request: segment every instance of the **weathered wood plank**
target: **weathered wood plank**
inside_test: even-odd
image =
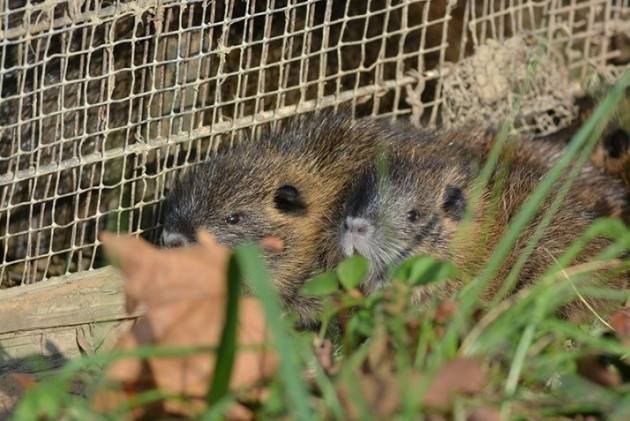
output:
[[[131,316],[126,313],[123,290],[124,282],[121,274],[116,269],[109,267],[48,280],[37,284],[0,291],[0,372],[17,370],[31,372],[37,372],[58,366],[67,360],[78,357],[83,353],[90,353],[109,349],[123,331],[130,325],[140,312]],[[43,355],[46,364],[37,364]]]
[[[122,291],[124,281],[120,272],[110,267],[106,268],[73,274],[31,285],[0,291],[0,334],[24,330],[43,329],[122,319],[127,318],[124,306],[124,298]]]

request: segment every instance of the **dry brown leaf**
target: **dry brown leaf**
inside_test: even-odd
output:
[[[23,390],[27,390],[33,386],[36,385],[37,381],[36,377],[33,375],[25,373],[12,373],[7,376],[12,377],[20,386]]]
[[[500,411],[496,408],[492,407],[483,407],[476,409],[469,414],[466,421],[501,421],[501,415]]]
[[[158,249],[142,240],[127,236],[117,237],[111,234],[103,234],[102,239],[108,254],[118,262],[127,279],[125,290],[129,312],[141,305],[146,312],[119,341],[116,347],[121,350],[131,350],[137,347],[154,344],[170,347],[213,347],[218,345],[224,322],[226,301],[226,267],[231,251],[220,245],[207,233],[199,233],[199,244],[187,248],[173,249]],[[120,383],[127,393],[110,397],[98,396],[94,402],[99,409],[111,409],[128,395],[157,387],[163,391],[193,399],[191,403],[183,406],[169,401],[162,408],[168,413],[192,415],[203,409],[203,401],[213,374],[215,359],[210,351],[182,357],[153,357],[143,361],[132,358],[116,362],[108,370],[108,378]],[[231,389],[245,388],[271,376],[277,367],[276,355],[263,346],[267,341],[267,332],[264,314],[257,300],[251,297],[245,297],[240,300],[238,340],[241,348],[238,352],[230,384]]]
[[[451,320],[452,316],[456,313],[457,309],[457,305],[454,301],[450,300],[445,300],[439,305],[436,311],[435,317],[435,321],[440,324],[445,324]]]
[[[428,406],[438,408],[443,408],[447,406],[452,398],[457,394],[472,394],[479,393],[485,385],[487,381],[486,373],[479,361],[473,358],[466,358],[463,357],[454,359],[442,366],[433,379],[429,388],[424,398],[424,403]]]
[[[25,391],[36,384],[36,379],[33,375],[22,373],[7,373],[9,374],[0,375],[0,419],[4,419],[4,416],[10,414],[21,397],[24,395]]]
[[[364,295],[359,289],[355,288],[354,288],[347,292],[348,296],[349,296],[355,299],[360,299],[364,297]]]
[[[316,338],[313,345],[314,347],[314,353],[319,363],[322,368],[326,373],[330,374],[334,371],[333,352],[333,346],[332,342],[328,339],[320,340]]]
[[[358,376],[358,382],[360,389],[357,393],[361,395],[368,406],[375,419],[380,419],[393,415],[400,405],[400,386],[394,375],[382,376],[372,373],[366,374],[361,372]],[[357,406],[352,389],[354,385],[341,382],[337,386],[337,390],[340,402],[345,410],[348,419],[361,419],[361,414]]]
[[[577,360],[577,370],[580,375],[590,380],[603,386],[614,387],[621,385],[622,381],[620,374],[612,370],[604,363],[600,357],[593,355],[585,356]]]
[[[630,342],[630,307],[625,307],[616,311],[610,316],[609,321],[615,332],[624,342]]]
[[[473,395],[480,392],[487,382],[486,372],[478,360],[471,358],[457,358],[445,364],[436,374],[432,380],[423,399],[423,404],[428,407],[440,410],[446,409],[453,398],[459,394]],[[364,371],[357,373],[360,391],[372,414],[378,419],[391,416],[399,409],[401,402],[400,398],[403,394],[402,385],[393,370],[379,370],[368,372]],[[351,386],[342,381],[338,385],[338,392],[340,400],[350,419],[357,419],[360,415],[353,399],[353,394],[349,388]],[[417,372],[406,373],[409,377],[411,384],[417,384],[421,379],[421,374]]]
[[[382,326],[377,326],[372,333],[370,340],[370,348],[366,359],[370,372],[374,374],[375,373],[388,375],[390,373],[394,370],[393,363],[393,349],[391,346],[389,337]]]
[[[444,414],[434,413],[430,414],[428,414],[426,418],[427,421],[447,421],[448,419]]]

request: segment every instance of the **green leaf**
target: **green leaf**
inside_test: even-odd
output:
[[[419,257],[415,256],[408,259],[403,262],[398,266],[392,265],[388,267],[388,278],[394,280],[401,280],[406,281],[410,278],[411,270],[414,264]]]
[[[49,381],[36,385],[26,393],[24,397],[20,400],[14,413],[12,419],[20,421],[33,421],[41,419],[58,419],[63,406],[69,397],[68,390],[68,378],[54,378]]]
[[[352,329],[357,333],[362,334],[366,336],[370,336],[374,330],[374,322],[372,314],[370,312],[363,310],[359,310],[353,317],[355,324]]]
[[[336,274],[333,272],[325,272],[315,277],[310,280],[300,289],[300,293],[304,295],[311,296],[319,296],[328,295],[338,290],[338,282]]]
[[[358,286],[366,277],[369,271],[367,259],[361,256],[355,255],[341,262],[337,269],[337,274],[342,285],[346,290],[350,290]]]
[[[443,281],[454,276],[456,272],[455,267],[449,262],[437,260],[429,256],[416,256],[402,264],[398,272],[398,276],[405,280],[411,285],[416,286],[439,282]]]

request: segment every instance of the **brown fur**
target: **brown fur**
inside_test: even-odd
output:
[[[277,237],[283,241],[284,249],[278,253],[270,253],[266,255],[274,282],[286,306],[299,314],[303,323],[308,324],[317,308],[317,301],[299,295],[298,290],[310,278],[326,269],[335,262],[331,255],[346,187],[359,168],[372,159],[377,144],[369,121],[353,123],[349,114],[327,112],[290,120],[278,131],[270,132],[253,141],[243,141],[233,149],[221,153],[189,174],[172,192],[167,202],[164,221],[165,231],[178,233],[193,242],[194,229],[207,228],[223,243],[232,246],[244,242],[258,241],[267,236]],[[299,195],[292,209],[282,209],[275,198],[282,186],[291,186]],[[226,224],[226,217],[234,213],[242,214],[242,221],[233,226]]]
[[[598,157],[602,160],[609,159],[599,143],[591,158],[591,162],[585,164],[577,178],[578,189],[574,189],[574,194],[580,195],[583,202],[593,209],[600,208],[599,215],[618,217],[627,222],[630,221],[630,212],[629,206],[630,192],[612,172],[611,167],[596,166],[591,163]],[[565,152],[564,145],[549,140],[524,137],[512,138],[508,139],[502,153],[501,159],[505,164],[509,163],[514,167],[522,166],[536,168],[541,175],[555,165]],[[449,130],[442,132],[438,139],[439,143],[460,145],[465,146],[468,156],[473,156],[484,159],[494,144],[496,132],[476,126],[468,126],[461,130]],[[621,157],[618,161],[625,159]]]
[[[298,294],[299,289],[311,277],[330,268],[340,260],[340,254],[335,244],[344,215],[344,205],[360,174],[373,165],[378,152],[383,149],[404,162],[398,170],[402,175],[411,177],[403,187],[409,191],[421,185],[430,204],[439,203],[439,191],[449,184],[459,186],[468,197],[472,177],[479,170],[485,151],[474,144],[480,131],[461,132],[420,130],[402,124],[392,125],[375,119],[362,119],[352,123],[349,113],[326,112],[288,120],[279,131],[265,133],[258,139],[240,142],[235,148],[222,152],[194,170],[174,189],[167,202],[164,221],[166,231],[180,233],[192,242],[194,229],[207,228],[223,243],[232,246],[244,242],[254,242],[268,236],[280,237],[284,245],[283,251],[266,255],[274,282],[286,307],[299,313],[303,324],[310,324],[318,308],[317,301]],[[547,167],[534,161],[526,154],[518,155],[495,212],[488,226],[481,222],[489,217],[489,193],[483,196],[481,211],[476,217],[471,237],[452,241],[461,223],[445,213],[441,214],[441,231],[432,248],[414,250],[433,252],[439,257],[450,257],[472,274],[485,262],[513,214],[540,179]],[[593,206],[581,192],[587,182],[581,178],[575,188],[521,274],[519,287],[535,279],[553,260],[547,250],[555,257],[597,216],[616,214],[619,205],[618,199],[606,201],[606,206]],[[281,209],[275,198],[282,186],[290,186],[300,194],[296,209]],[[521,238],[498,278],[504,275],[525,245],[525,240],[534,228],[533,223]],[[234,226],[226,224],[226,217],[234,213],[242,214],[243,220]],[[432,163],[441,162],[436,168],[429,166],[424,171],[409,165],[416,162]],[[594,190],[600,198],[617,197],[615,188],[610,191]],[[602,243],[584,253],[590,257],[603,247]]]
[[[427,217],[420,225],[436,215],[437,221],[410,254],[427,253],[439,258],[449,257],[463,270],[464,276],[478,273],[487,261],[506,228],[525,200],[536,188],[553,160],[547,160],[549,150],[535,148],[526,141],[503,156],[489,186],[483,193],[479,205],[467,230],[456,232],[461,223],[458,219],[448,215],[440,205],[446,188],[453,185],[461,189],[467,201],[471,196],[472,182],[487,153],[485,147],[489,142],[480,142],[478,136],[490,136],[482,130],[436,132],[433,136],[439,146],[428,148],[424,143],[390,146],[390,158],[389,189],[394,189],[394,198],[381,193],[368,192],[374,205],[367,205],[358,215],[374,221],[391,218],[399,241],[411,241],[417,233],[412,226],[407,233],[404,220],[395,221],[395,213],[403,214],[413,207]],[[538,279],[579,235],[598,217],[622,215],[627,206],[626,193],[620,183],[588,165],[586,169],[580,173],[571,190],[520,273],[515,288],[520,289]],[[494,295],[526,246],[552,200],[548,198],[519,238],[493,282],[486,299]],[[571,265],[586,262],[605,248],[611,242],[601,237],[591,242]],[[598,274],[592,276],[594,281],[599,280],[612,287],[627,288],[627,274],[622,274],[611,280]],[[461,285],[458,280],[444,287],[433,287],[423,293],[446,295],[451,293]],[[575,302],[562,310],[564,316],[585,310],[581,303]],[[501,183],[505,184],[493,201],[493,189]],[[431,138],[431,132],[422,131],[417,135]],[[390,240],[382,241],[383,247],[392,247]],[[503,169],[507,173],[506,179],[499,175]],[[444,146],[453,154],[445,156]],[[409,200],[400,200],[402,195],[409,195]]]
[[[589,226],[596,218],[621,215],[621,204],[617,200],[615,188],[604,189],[581,176],[576,181],[519,274],[515,288],[519,290],[537,280]],[[486,218],[487,223],[480,223],[478,219],[474,223],[484,230],[487,240],[481,248],[484,257],[480,261],[485,262],[523,203],[537,187],[546,170],[521,159],[510,162],[510,168],[505,185],[505,189],[501,192],[494,212],[488,212],[487,204],[491,202],[490,192],[486,191],[482,201],[479,218]],[[553,199],[553,192],[539,208],[537,213],[520,235],[488,291],[488,297],[492,297],[502,286],[503,281],[527,246],[528,241],[532,237]],[[587,262],[606,248],[612,242],[602,237],[591,240],[570,266]],[[621,289],[628,288],[626,273],[609,280],[603,273],[589,274],[591,285],[598,284]],[[580,301],[576,300],[560,310],[564,316],[586,315],[585,306]],[[599,308],[604,303],[591,300],[592,306]],[[467,261],[466,265],[478,270],[474,262]],[[599,205],[603,202],[608,202],[605,208]],[[493,180],[493,186],[498,180]]]

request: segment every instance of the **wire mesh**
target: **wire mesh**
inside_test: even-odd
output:
[[[350,102],[355,112],[388,118],[408,118],[417,124],[433,125],[459,118],[444,118],[449,75],[491,39],[501,43],[525,33],[561,49],[572,91],[577,93],[594,74],[613,80],[629,61],[630,5],[627,1],[406,0],[264,0],[234,1],[188,0],[0,0],[0,289],[105,265],[98,241],[99,231],[110,230],[154,238],[159,227],[159,203],[179,172],[207,158],[220,142],[231,142],[265,124],[274,124],[286,116]]]

